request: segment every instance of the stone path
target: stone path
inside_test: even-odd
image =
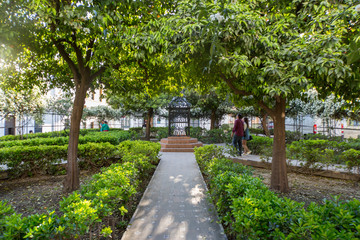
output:
[[[162,153],[161,160],[147,189],[127,229],[121,240],[146,240],[150,239],[159,240],[167,239],[174,240],[196,240],[201,239],[212,240],[210,239],[218,240],[227,239],[225,234],[221,225],[217,223],[218,219],[213,207],[209,202],[206,196],[206,187],[197,164],[193,153]]]

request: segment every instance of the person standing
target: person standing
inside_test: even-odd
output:
[[[244,155],[250,154],[251,152],[248,147],[247,145],[247,141],[250,139],[249,126],[249,122],[248,118],[245,117],[244,120],[244,135],[242,141],[242,146],[244,150]]]
[[[244,123],[242,119],[242,115],[241,114],[237,114],[236,117],[236,121],[235,119],[234,125],[231,136],[233,139],[232,138],[232,143],[235,148],[240,156],[242,155],[242,139],[244,135]]]
[[[101,132],[105,132],[109,131],[109,127],[107,123],[108,122],[103,120],[100,125],[101,125],[101,129],[100,130]]]

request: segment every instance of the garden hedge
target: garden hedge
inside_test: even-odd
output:
[[[121,163],[116,163],[108,167],[102,169],[101,173],[95,174],[89,182],[81,187],[81,190],[74,192],[59,203],[60,207],[59,214],[54,211],[49,211],[45,214],[37,214],[26,217],[23,217],[4,201],[0,201],[0,239],[73,239],[80,238],[86,235],[91,239],[111,236],[113,230],[111,222],[121,222],[123,217],[131,218],[127,214],[129,208],[134,200],[135,193],[136,193],[143,174],[151,175],[150,173],[155,166],[151,164],[150,157],[143,153],[147,147],[157,151],[149,155],[153,156],[158,155],[160,147],[159,143],[153,143],[127,142],[125,147],[122,145],[118,146],[121,151],[122,156]],[[97,229],[100,229],[99,234],[93,236]],[[126,148],[132,149],[127,153]],[[141,151],[135,151],[138,147]]]
[[[195,149],[195,156],[202,172],[206,177],[209,188],[210,195],[216,207],[221,221],[225,228],[229,238],[240,239],[360,239],[360,201],[355,199],[351,201],[341,201],[336,197],[332,200],[325,200],[322,205],[311,203],[306,210],[304,204],[285,198],[278,197],[274,192],[270,191],[266,185],[258,178],[252,177],[250,168],[234,163],[224,157],[222,148],[211,145]]]
[[[86,135],[79,135],[79,144],[84,144],[90,142],[108,142],[114,145],[116,145],[125,140],[134,138],[134,133],[130,131],[118,131],[100,132],[91,132]],[[24,140],[0,141],[0,148],[3,148],[17,146],[29,146],[52,145],[57,145],[61,146],[67,144],[69,140],[69,137],[51,137],[47,138],[32,138]]]
[[[303,166],[310,168],[316,168],[320,166],[319,163],[320,163],[324,166],[329,166],[335,164],[345,164],[349,170],[354,169],[359,172],[360,166],[360,161],[357,156],[360,156],[360,141],[356,140],[349,140],[340,142],[336,141],[322,140],[301,140],[293,142],[287,146],[287,157],[291,159],[296,159],[304,162]]]
[[[41,138],[63,137],[65,137],[69,136],[69,130],[65,130],[61,131],[57,131],[42,133],[36,133],[20,135],[8,135],[0,137],[0,142],[5,141],[24,140],[28,139]],[[80,135],[85,135],[90,133],[99,132],[99,129],[80,129]],[[117,128],[111,128],[110,132],[115,131],[120,131],[123,129]]]

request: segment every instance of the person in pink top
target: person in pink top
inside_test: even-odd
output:
[[[242,139],[244,135],[244,123],[242,119],[242,115],[241,114],[237,114],[236,117],[236,121],[235,119],[234,125],[231,136],[233,139],[232,138],[232,143],[235,148],[240,156],[242,155]]]

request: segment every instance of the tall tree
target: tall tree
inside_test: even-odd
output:
[[[84,110],[83,119],[92,118],[96,118],[98,121],[99,122],[102,120],[119,120],[124,116],[123,112],[119,109],[114,109],[108,106],[95,106],[97,107],[93,107],[85,108]]]
[[[59,0],[30,0],[8,1],[2,0],[0,21],[2,25],[0,35],[1,46],[14,47],[16,51],[22,51],[15,60],[17,64],[22,74],[28,75],[25,84],[34,84],[56,86],[62,87],[66,89],[73,88],[75,93],[74,102],[71,117],[70,137],[69,141],[67,177],[64,183],[64,191],[71,191],[79,188],[79,172],[77,160],[77,154],[80,125],[87,91],[100,80],[101,75],[109,75],[124,63],[122,58],[130,50],[127,46],[128,40],[139,41],[141,39],[133,39],[133,31],[137,31],[145,24],[158,18],[167,12],[167,7],[172,8],[174,4],[170,1],[163,2],[155,0],[135,1]]]
[[[140,93],[142,92],[136,94],[132,92],[124,92],[124,94],[120,95],[113,96],[108,99],[109,104],[116,109],[120,109],[123,113],[139,117],[140,116],[146,119],[147,124],[146,125],[146,132],[145,137],[148,141],[150,138],[150,129],[153,125],[153,119],[154,115],[164,115],[163,111],[169,104],[171,100],[171,96],[167,94],[163,94],[152,96],[146,93]]]
[[[14,117],[20,125],[20,128],[18,128],[18,132],[22,135],[24,134],[24,126],[28,124],[30,119],[40,123],[44,120],[42,118],[45,111],[45,100],[38,88],[30,89],[26,89],[20,90],[9,88],[3,89],[0,84],[0,119],[11,117]]]
[[[333,20],[333,16],[342,12],[349,6],[326,1],[313,1],[304,3],[300,1],[232,1],[228,0],[210,1],[205,0],[201,1],[185,0],[179,6],[178,11],[165,22],[163,30],[168,32],[169,40],[173,44],[169,44],[168,53],[172,53],[172,58],[180,58],[188,64],[192,64],[205,74],[209,74],[213,80],[226,82],[233,93],[242,96],[253,96],[259,106],[267,112],[274,122],[274,137],[271,182],[271,188],[285,192],[289,190],[287,177],[285,143],[285,113],[288,101],[299,96],[304,91],[311,87],[315,87],[321,92],[327,95],[332,91],[350,99],[355,97],[355,92],[359,91],[359,81],[351,67],[347,65],[344,53],[349,48],[349,39],[353,34],[349,28],[358,25],[358,14],[351,10],[351,14],[346,16],[347,22],[337,19]],[[353,91],[344,92],[347,87]],[[331,22],[331,26],[323,27]]]
[[[185,94],[186,98],[192,106],[191,113],[192,117],[200,119],[210,119],[210,129],[218,128],[221,121],[226,114],[235,114],[236,110],[234,104],[229,100],[229,96],[223,96],[220,94],[213,88],[213,89],[204,94],[200,94],[196,91],[189,91]]]

